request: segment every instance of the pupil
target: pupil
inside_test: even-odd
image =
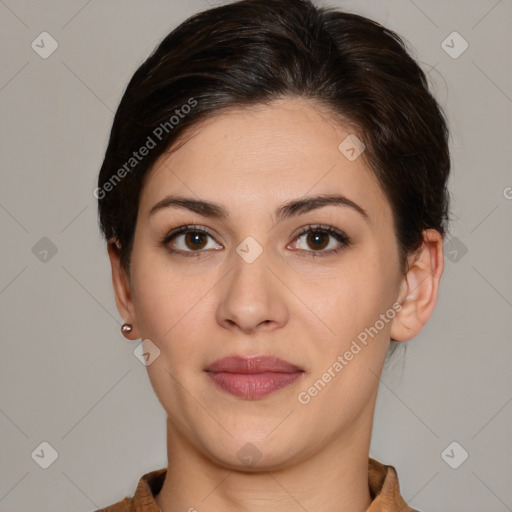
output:
[[[201,233],[196,232],[194,233],[188,233],[186,236],[187,240],[186,241],[188,246],[188,242],[191,242],[192,248],[199,249],[203,247],[205,245],[203,239],[203,243],[201,243],[201,239],[205,236]]]
[[[312,239],[313,245],[317,246],[316,248],[322,249],[326,246],[325,239],[326,238],[324,233],[317,232],[314,234],[310,234],[310,242]],[[322,238],[324,238],[324,243],[322,243]],[[318,246],[319,244],[320,246],[319,248]]]

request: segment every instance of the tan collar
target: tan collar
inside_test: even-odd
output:
[[[398,478],[396,470],[393,466],[382,464],[375,459],[369,458],[369,483],[370,493],[373,500],[366,512],[418,512],[407,505],[400,493]]]
[[[418,512],[407,505],[400,493],[397,473],[393,466],[385,465],[369,457],[368,471],[370,494],[373,500],[366,512]],[[161,512],[156,503],[154,497],[162,488],[168,468],[162,468],[145,474],[140,478],[133,498],[127,498],[107,508],[96,511],[98,512]]]

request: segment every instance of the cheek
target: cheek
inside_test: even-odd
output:
[[[322,337],[320,341],[326,347],[333,345],[333,339],[339,340],[336,349],[349,342],[363,330],[373,324],[392,304],[393,290],[396,285],[392,278],[393,273],[386,269],[381,259],[377,253],[369,251],[364,253],[360,251],[345,258],[342,263],[328,269],[324,267],[321,271],[300,280],[301,286],[297,288],[297,295],[302,296],[304,300],[329,329],[326,337]]]
[[[138,275],[134,272],[134,300],[138,325],[142,335],[158,341],[164,341],[172,337],[177,332],[186,329],[192,313],[199,307],[206,288],[204,279],[185,277],[167,268],[160,269],[154,266],[152,273],[145,272]]]
[[[206,335],[210,332],[215,313],[212,301],[215,297],[215,286],[222,276],[217,272],[202,266],[196,266],[193,262],[179,263],[170,259],[165,250],[155,249],[140,249],[134,253],[132,272],[133,297],[138,328],[142,339],[149,338],[160,350],[164,357],[159,363],[164,360],[174,373],[180,373],[198,358],[202,359],[204,351],[210,341]]]
[[[133,298],[137,319],[137,323],[141,336],[148,338],[157,343],[172,333],[173,328],[185,315],[191,299],[189,291],[194,289],[172,265],[166,258],[165,252],[158,248],[151,247],[150,241],[140,241],[134,248],[132,260],[132,282]]]

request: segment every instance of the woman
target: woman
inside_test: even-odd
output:
[[[121,331],[130,340],[142,339],[141,354],[155,392],[167,415],[168,466],[143,475],[134,494],[103,511],[288,510],[372,512],[412,510],[401,497],[395,468],[368,457],[379,378],[390,345],[416,337],[434,310],[443,266],[443,242],[448,220],[447,181],[450,165],[445,117],[428,89],[425,77],[397,35],[369,19],[335,10],[317,8],[307,0],[245,0],[200,12],[171,32],[132,77],[117,111],[96,191],[102,232],[107,240],[117,307],[125,322]]]

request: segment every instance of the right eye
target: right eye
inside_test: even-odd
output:
[[[208,237],[213,239],[213,235],[205,228],[201,226],[191,225],[186,225],[178,228],[167,234],[161,242],[162,245],[166,247],[169,252],[181,254],[185,256],[197,256],[202,252],[209,250],[219,250],[223,248],[222,246],[213,241],[212,246],[208,247]],[[193,253],[198,253],[197,255]]]

